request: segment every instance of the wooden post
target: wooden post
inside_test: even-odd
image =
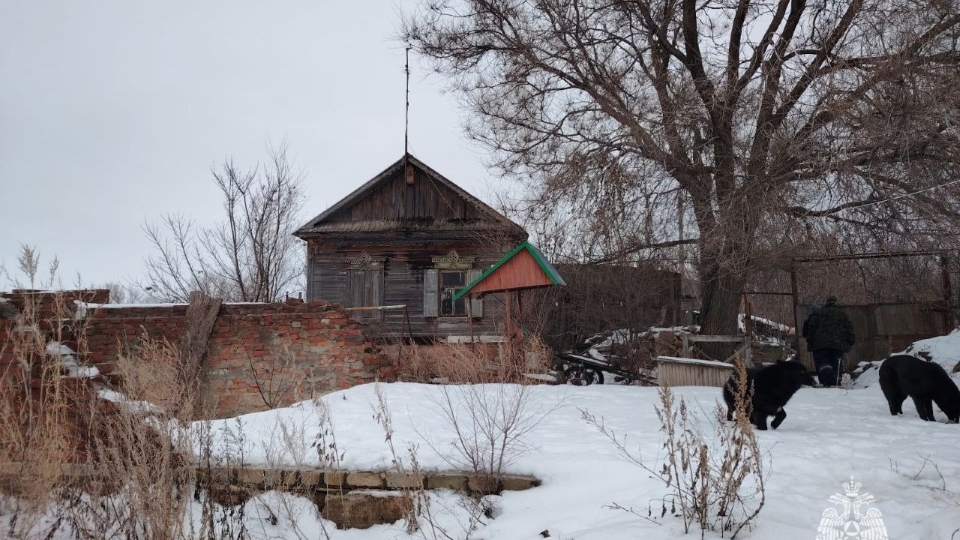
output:
[[[519,349],[520,355],[520,360],[525,367],[526,363],[525,352],[523,346],[523,320],[522,297],[522,290],[517,290],[517,307],[518,317],[517,339],[514,346]]]
[[[745,292],[743,293],[744,315],[744,321],[745,333],[748,339],[752,339],[753,333],[753,325],[751,309],[749,302],[748,294]]]
[[[512,316],[511,312],[510,291],[506,290],[504,291],[505,299],[505,314],[506,336],[506,345],[508,353],[508,359],[512,362],[513,358],[512,351],[512,321],[511,323]]]
[[[472,304],[470,295],[466,295],[465,300],[467,311],[468,318],[469,322],[470,338],[470,346],[471,350],[474,350],[476,346],[474,344],[474,326],[472,314]]]
[[[807,357],[805,344],[802,339],[801,324],[799,320],[798,308],[799,304],[799,293],[796,267],[791,265],[790,275],[791,283],[792,299],[793,315],[795,326],[795,343],[798,359],[805,364],[808,368],[813,368],[812,363]]]

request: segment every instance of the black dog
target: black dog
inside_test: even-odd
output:
[[[950,377],[939,364],[922,360],[908,355],[894,355],[884,360],[879,370],[879,380],[882,391],[887,400],[892,415],[902,414],[902,405],[908,395],[913,400],[920,418],[927,421],[934,421],[932,401],[945,413],[951,422],[956,423],[960,420],[960,391]]]
[[[747,369],[747,381],[751,394],[752,409],[750,420],[759,430],[767,430],[767,416],[775,416],[770,426],[776,430],[786,417],[785,405],[801,386],[815,384],[813,377],[803,365],[798,362],[788,361],[779,361],[775,364],[761,368]],[[727,421],[732,420],[736,405],[736,396],[739,385],[738,374],[734,373],[723,388],[723,394],[727,407]]]

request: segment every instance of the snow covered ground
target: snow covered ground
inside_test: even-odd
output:
[[[960,426],[942,423],[945,417],[937,410],[937,423],[922,422],[908,401],[902,417],[891,417],[878,385],[852,390],[802,388],[786,408],[789,415],[779,430],[758,433],[770,461],[766,504],[753,530],[741,534],[741,538],[800,540],[815,539],[822,512],[834,506],[828,500],[852,474],[876,500],[872,503],[883,515],[890,538],[901,540],[948,538],[960,525]],[[684,531],[678,517],[659,517],[662,498],[670,492],[658,478],[621,457],[611,442],[583,419],[581,409],[602,418],[607,427],[627,436],[630,449],[654,470],[659,467],[663,441],[655,411],[657,388],[608,385],[581,386],[530,386],[530,407],[535,411],[550,411],[528,437],[529,448],[507,467],[510,472],[532,474],[544,481],[542,486],[525,492],[506,492],[496,501],[503,513],[487,522],[475,538],[532,539],[546,529],[552,538],[585,540],[594,539],[672,539]],[[450,469],[441,454],[450,453],[451,429],[436,405],[442,395],[440,386],[405,383],[381,384],[393,417],[395,445],[401,450],[409,444],[417,445],[420,462],[428,469]],[[375,418],[375,385],[365,385],[324,396],[331,413],[338,447],[344,451],[344,467],[359,469],[389,469],[391,456]],[[313,451],[277,452],[275,431],[279,421],[301,428],[306,441],[312,441],[318,428],[317,411],[309,401],[288,408],[239,417],[247,442],[246,452],[249,463],[276,464],[277,460],[317,462]],[[706,433],[714,431],[712,410],[721,396],[718,388],[687,387],[675,389],[697,415]],[[399,523],[361,531],[332,531],[334,538],[394,539],[406,536]],[[319,530],[320,521],[306,505],[297,525],[305,530]],[[284,537],[282,522],[275,526],[253,523],[250,529]],[[646,515],[650,507],[655,522],[609,507],[616,503]],[[237,429],[238,419],[219,421],[216,429]],[[272,493],[261,496],[262,503],[278,496]],[[253,511],[259,500],[249,502]]]
[[[779,429],[757,433],[767,460],[766,503],[754,527],[740,534],[745,539],[813,540],[825,509],[837,507],[829,500],[852,475],[874,499],[869,505],[881,512],[889,538],[899,540],[951,539],[960,526],[960,425],[947,425],[942,411],[934,410],[938,422],[922,422],[908,399],[901,417],[890,416],[873,368],[865,371],[852,389],[802,388],[786,406],[788,417]],[[671,492],[655,475],[624,458],[612,442],[584,419],[584,410],[601,419],[607,428],[626,438],[629,451],[654,471],[663,463],[663,438],[656,412],[659,399],[657,388],[619,385],[563,386],[538,385],[526,387],[526,416],[537,421],[505,471],[541,478],[541,487],[491,498],[497,510],[470,538],[505,540],[536,540],[546,530],[551,538],[568,540],[631,539],[665,540],[684,536],[682,521],[670,514],[661,517],[662,502]],[[393,445],[403,459],[412,445],[424,470],[451,470],[457,463],[452,424],[442,405],[446,390],[463,414],[471,401],[509,402],[520,387],[508,385],[455,386],[393,383],[364,385],[323,396],[323,409],[308,401],[285,408],[212,422],[217,451],[236,455],[241,446],[246,465],[313,467],[320,465],[313,443],[324,426],[332,429],[343,469],[388,470],[394,458],[377,417],[377,387],[385,397],[393,423]],[[400,523],[363,530],[338,530],[318,514],[311,500],[270,491],[246,502],[245,521],[249,537],[290,540],[327,538],[387,540],[435,537],[428,533],[409,535]],[[684,387],[674,389],[678,399],[683,397],[705,434],[715,433],[714,409],[721,398],[719,388]],[[960,332],[918,342],[908,350],[910,354],[925,352],[950,371],[960,358]],[[437,518],[457,540],[467,515],[452,492],[435,493]],[[198,523],[200,507],[193,505],[188,518]],[[614,505],[632,508],[638,515],[615,509]],[[721,538],[719,534],[707,533],[706,538]],[[695,529],[688,538],[700,536]]]

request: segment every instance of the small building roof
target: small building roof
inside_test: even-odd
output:
[[[524,229],[412,155],[407,154],[329,208],[311,219],[297,230],[294,235],[301,238],[317,235],[345,233],[358,233],[365,234],[396,231],[413,232],[440,232],[444,231],[474,233],[488,231],[500,231],[515,239],[525,239],[527,235]],[[407,193],[407,184],[402,177],[407,166],[413,167],[425,180],[423,189],[431,193]],[[458,219],[443,219],[424,208],[416,206],[431,198],[437,198],[445,202],[443,206],[457,209],[450,212]],[[375,213],[361,216],[351,216],[351,209],[372,197],[382,197],[382,204],[378,204]],[[399,186],[403,187],[402,193],[395,193]],[[455,199],[463,204],[455,204]]]
[[[529,289],[552,286],[562,286],[567,285],[555,267],[550,263],[542,252],[528,241],[524,241],[509,253],[481,274],[478,278],[454,295],[454,301],[466,295],[480,295],[491,292]]]

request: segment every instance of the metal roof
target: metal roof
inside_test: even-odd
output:
[[[475,287],[497,271],[497,270],[523,250],[529,252],[537,263],[544,274],[554,286],[565,286],[566,284],[555,267],[550,263],[542,252],[528,241],[524,241],[519,245],[484,272],[476,279],[454,295],[453,299],[457,300],[468,294]]]

